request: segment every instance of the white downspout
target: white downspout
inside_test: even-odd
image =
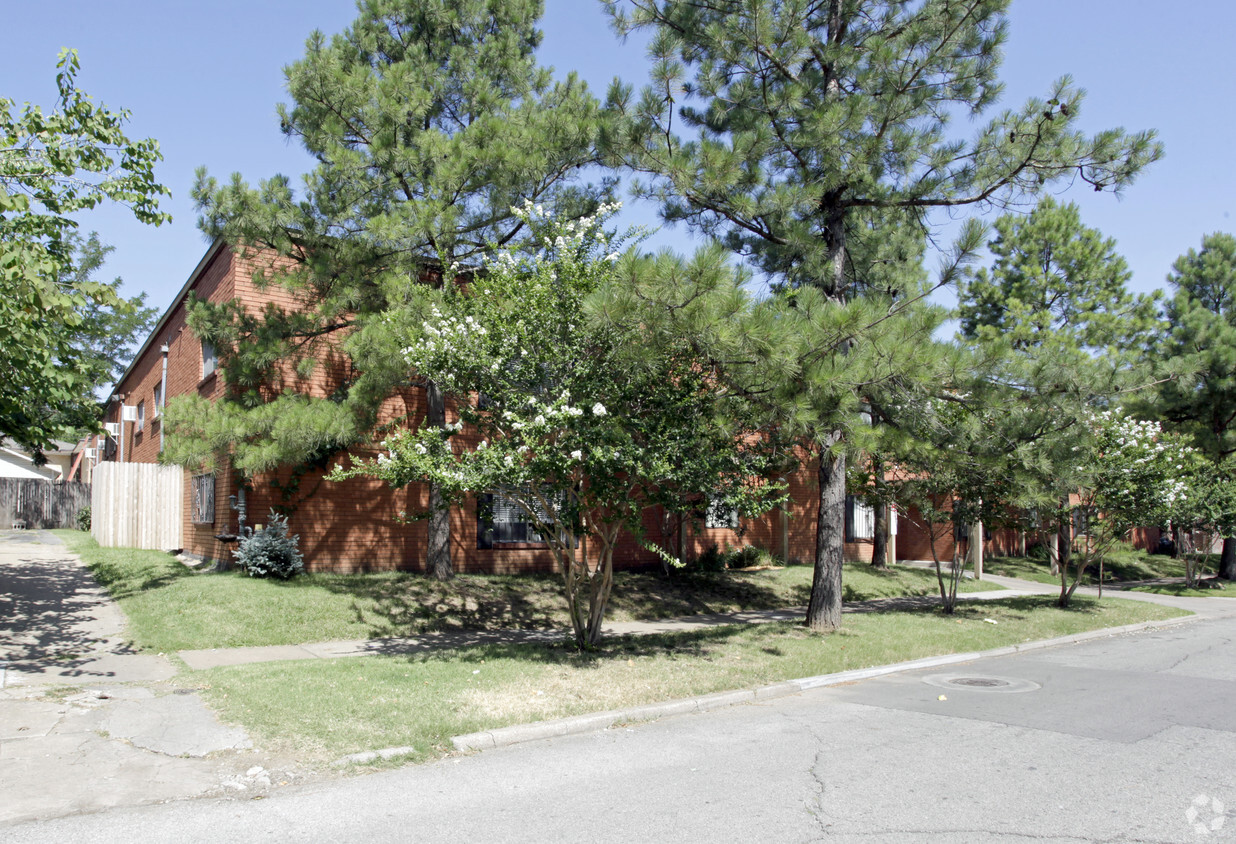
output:
[[[162,360],[162,370],[160,396],[158,411],[160,420],[160,445],[159,450],[161,454],[164,448],[165,426],[164,411],[166,404],[166,395],[168,364],[169,347],[168,343],[164,343],[161,348]]]

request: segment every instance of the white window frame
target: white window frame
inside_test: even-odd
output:
[[[202,373],[201,378],[204,379],[215,372],[217,370],[218,362],[217,350],[211,341],[202,339],[201,344],[202,366]]]
[[[145,430],[146,415],[145,404],[143,399],[137,403],[137,410],[136,429],[139,433]]]

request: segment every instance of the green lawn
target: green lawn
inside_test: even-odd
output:
[[[154,651],[304,643],[340,639],[380,638],[454,629],[540,629],[569,627],[558,575],[482,576],[465,574],[443,584],[418,574],[398,573],[341,575],[314,574],[283,581],[254,579],[236,571],[220,573],[194,572],[163,552],[99,548],[89,535],[73,531],[56,532],[80,555],[129,616],[131,634],[138,645]],[[808,566],[791,566],[784,569],[744,572],[617,573],[608,618],[615,621],[644,620],[743,610],[776,609],[807,604],[813,570]],[[883,572],[861,564],[851,564],[844,571],[844,598],[851,602],[884,597],[937,594],[934,572],[901,566]],[[962,591],[999,588],[965,580]]]
[[[391,746],[412,746],[421,760],[442,754],[454,734],[734,689],[953,652],[980,650],[1094,629],[1186,614],[1174,609],[1130,601],[1077,598],[1067,611],[1054,607],[1052,597],[1033,596],[961,605],[952,617],[933,609],[847,614],[842,631],[827,635],[812,634],[798,625],[783,623],[721,627],[698,632],[605,640],[596,652],[580,653],[567,646],[498,645],[402,657],[375,657],[256,664],[181,674],[179,682],[199,688],[226,720],[244,725],[264,748],[288,752],[308,762],[322,762],[355,752]]]
[[[1104,583],[1118,584],[1122,582],[1150,580],[1168,577],[1183,577],[1185,573],[1184,561],[1173,559],[1165,555],[1155,555],[1128,549],[1118,549],[1107,558],[1104,565]],[[993,557],[984,561],[984,571],[991,574],[1059,585],[1059,577],[1051,575],[1048,561],[1025,557]],[[1089,569],[1082,584],[1093,585],[1098,583],[1098,571]]]

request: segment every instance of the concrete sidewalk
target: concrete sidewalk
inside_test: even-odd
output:
[[[7,664],[0,673],[0,818],[0,823],[270,786],[273,777],[288,781],[289,773],[271,774],[272,761],[254,752],[243,730],[222,724],[193,690],[179,687],[173,680],[176,670],[165,657],[135,653],[124,637],[125,616],[80,562],[50,534],[31,532],[0,532],[0,661]]]

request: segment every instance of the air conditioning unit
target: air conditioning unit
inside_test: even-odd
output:
[[[123,405],[122,407],[121,422],[135,422],[138,420],[137,407],[133,406]]]
[[[96,459],[96,448],[87,448],[83,450],[84,458],[87,460],[92,460],[92,461]]]
[[[104,423],[105,430],[108,436],[113,437],[118,437],[120,434],[120,423]]]

